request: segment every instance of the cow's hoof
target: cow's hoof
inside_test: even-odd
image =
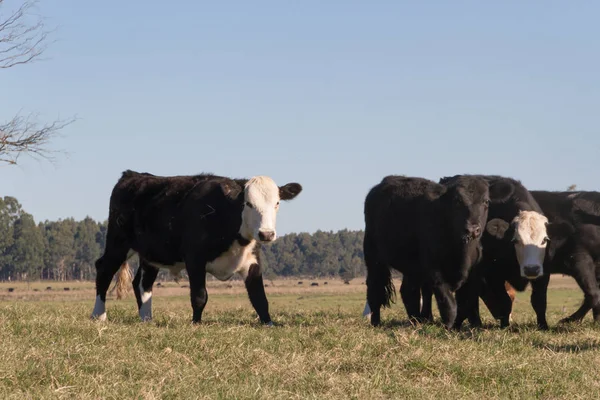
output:
[[[98,321],[102,321],[103,322],[107,320],[107,316],[106,313],[101,313],[103,314],[97,315],[92,314],[90,318],[92,320]]]
[[[268,321],[270,322],[264,323],[264,326],[270,327],[274,327],[275,326],[273,322],[272,321]]]
[[[579,321],[578,320],[570,317],[566,317],[558,321],[558,324],[567,324],[575,322]]]

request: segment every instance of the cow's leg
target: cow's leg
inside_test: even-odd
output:
[[[433,322],[432,303],[433,292],[431,286],[428,282],[424,280],[421,286],[421,296],[422,300],[421,309],[420,316],[421,314],[421,319],[425,322]]]
[[[573,277],[576,281],[584,294],[584,300],[582,306],[574,313],[568,317],[561,320],[560,323],[572,322],[582,320],[591,308],[594,314],[594,320],[597,321],[600,319],[600,291],[595,272],[595,264],[588,253],[578,253],[574,260],[572,268],[573,273]]]
[[[582,304],[579,309],[569,316],[560,320],[558,324],[562,324],[581,321],[592,308],[590,304],[588,302],[585,298]]]
[[[141,292],[140,286],[142,275],[142,268],[141,263],[138,267],[136,274],[132,282],[133,289],[138,307],[138,311],[140,309],[142,305]]]
[[[510,317],[512,310],[512,301],[505,288],[504,279],[497,278],[499,279],[487,279],[480,289],[479,295],[490,312],[495,319],[500,321],[500,328],[507,328],[510,324]]]
[[[548,274],[536,279],[531,282],[532,290],[531,299],[531,303],[537,316],[537,324],[539,329],[543,330],[547,330],[548,326],[546,318],[547,298],[547,291],[550,275]]]
[[[454,322],[453,329],[460,330],[462,324],[469,314],[469,295],[468,291],[469,291],[468,283],[466,283],[455,292],[455,296],[457,305],[457,314]]]
[[[421,311],[420,313],[421,283],[417,277],[411,275],[403,274],[400,290],[401,297],[403,302],[410,322],[412,323],[421,321],[420,319]]]
[[[140,259],[140,265],[138,272],[141,276],[138,285],[140,296],[140,300],[138,303],[139,316],[142,321],[148,321],[152,320],[152,291],[153,285],[158,275],[159,269],[150,265],[144,260]]]
[[[371,314],[370,321],[372,326],[378,326],[380,323],[380,310],[382,306],[389,306],[390,299],[394,293],[394,288],[390,270],[388,266],[379,261],[377,256],[375,247],[369,239],[369,235],[366,231],[364,241],[364,256],[367,272],[366,284],[367,286],[367,303]]]
[[[273,325],[269,312],[269,306],[265,291],[261,268],[259,264],[252,264],[246,274],[242,274],[249,299],[253,307],[259,316],[261,323],[271,326]]]
[[[119,227],[109,222],[109,226],[107,232],[107,240],[104,254],[95,262],[95,267],[97,272],[96,283],[96,299],[91,318],[102,321],[106,320],[106,294],[110,286],[112,279],[121,266],[127,259],[129,247],[126,243],[126,238],[118,234]]]
[[[457,315],[454,324],[454,329],[460,329],[462,324],[465,319],[468,319],[471,327],[482,327],[482,322],[479,313],[478,305],[479,295],[479,285],[480,283],[477,275],[471,275],[465,282],[455,293],[457,305]]]
[[[452,294],[448,284],[440,282],[435,282],[432,287],[435,296],[442,321],[446,328],[450,329],[453,327],[457,312],[457,308],[455,299]]]
[[[199,261],[192,257],[188,257],[186,260],[186,270],[188,274],[190,285],[190,297],[193,313],[192,322],[196,324],[201,322],[202,315],[208,299],[208,296],[206,288],[206,262],[202,261]]]

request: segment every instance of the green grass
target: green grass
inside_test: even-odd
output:
[[[81,290],[41,299],[45,292],[30,293],[17,299],[5,298],[0,303],[0,398],[154,399],[239,398],[276,399],[467,398],[471,399],[492,398],[600,398],[600,331],[588,316],[583,324],[556,327],[557,321],[577,308],[582,298],[581,291],[571,288],[553,288],[550,293],[548,315],[551,331],[537,332],[527,293],[518,293],[513,314],[514,326],[501,331],[482,306],[485,329],[448,332],[436,325],[408,326],[401,302],[382,312],[383,327],[373,329],[362,317],[365,285],[357,284],[297,288],[294,283],[267,288],[272,317],[278,326],[270,328],[260,326],[241,287],[210,290],[203,325],[193,327],[186,288],[167,295],[167,288],[154,291],[154,322],[140,324],[132,295],[122,301],[108,299],[108,322],[95,322],[88,319],[93,307],[94,296],[90,286],[81,285]]]

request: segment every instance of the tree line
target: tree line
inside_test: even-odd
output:
[[[94,280],[96,275],[94,263],[103,253],[106,241],[107,221],[96,221],[89,217],[79,221],[72,218],[36,223],[32,215],[26,212],[15,197],[6,196],[0,199],[0,281],[67,280]],[[364,235],[363,231],[342,230],[337,232],[294,233],[282,236],[272,244],[263,246],[262,257],[266,278],[285,277],[340,277],[344,279],[351,279],[365,274],[362,245]],[[166,271],[161,271],[158,279],[165,280],[175,279]],[[133,258],[130,263],[131,268],[137,269],[137,258]],[[181,275],[185,279],[185,271]]]

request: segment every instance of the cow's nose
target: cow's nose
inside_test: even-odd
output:
[[[529,278],[535,278],[539,277],[541,271],[541,267],[538,265],[528,265],[524,266],[523,271],[526,277]]]
[[[273,231],[259,231],[259,233],[258,235],[260,240],[264,242],[268,242],[273,241],[273,240],[275,236],[275,232]]]
[[[481,228],[479,224],[474,224],[476,225],[467,225],[467,233],[471,236],[475,238],[480,236],[481,232]]]

